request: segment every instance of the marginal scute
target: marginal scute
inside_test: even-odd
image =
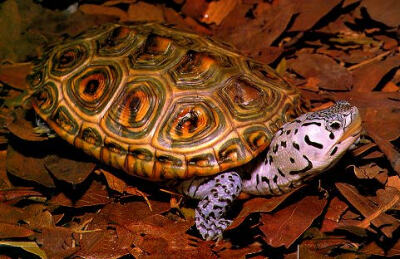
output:
[[[240,165],[247,161],[251,159],[251,154],[247,151],[241,140],[236,133],[232,133],[222,144],[216,147],[217,158],[222,172],[223,171],[231,167],[232,164]]]
[[[215,157],[213,149],[209,148],[211,149],[202,150],[202,153],[198,152],[193,154],[186,155],[188,171],[187,176],[188,177],[189,177],[197,175],[210,175],[219,172],[220,168],[216,157]]]
[[[80,111],[88,115],[96,114],[102,111],[107,104],[111,97],[115,92],[121,81],[122,73],[121,69],[118,64],[111,63],[95,63],[85,67],[74,75],[68,82],[66,89],[67,95],[74,104],[74,107]]]
[[[265,126],[259,125],[254,125],[247,127],[242,131],[239,131],[239,134],[241,134],[249,147],[250,147],[251,151],[257,154],[262,151],[269,145],[273,135]]]
[[[51,114],[53,112],[57,105],[56,101],[58,100],[58,93],[57,88],[54,82],[49,81],[37,90],[33,96],[33,101],[36,106],[39,110],[42,115],[43,113],[43,116],[47,116]]]
[[[101,151],[101,157],[102,161],[109,165],[113,166],[115,168],[119,169],[123,169],[125,165],[125,161],[128,151],[128,145],[118,142],[118,143],[112,139],[107,137],[104,141],[104,145]]]
[[[155,177],[154,177],[153,173],[154,161],[154,149],[150,148],[146,148],[146,146],[142,147],[129,147],[129,152],[126,159],[125,164],[125,169],[128,173],[149,179],[159,180]]]
[[[155,177],[161,179],[180,178],[185,175],[186,169],[186,163],[184,155],[175,154],[171,152],[160,151],[156,151],[155,163],[155,167],[153,171],[156,173]]]
[[[58,125],[58,127],[67,133],[71,135],[75,135],[78,131],[79,127],[77,122],[69,111],[65,106],[60,106],[55,112],[52,116],[51,119],[53,121]]]
[[[74,144],[77,148],[79,148],[83,150],[88,154],[98,159],[101,159],[101,149],[103,145],[103,141],[101,133],[99,131],[94,125],[92,126],[85,125],[85,123],[84,122],[77,136],[75,137]]]

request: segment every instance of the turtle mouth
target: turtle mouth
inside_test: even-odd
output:
[[[337,143],[340,143],[351,137],[355,139],[361,134],[362,128],[361,124],[362,124],[361,118],[359,114],[356,114],[354,120],[351,124],[347,129],[346,131],[341,137],[338,141]]]

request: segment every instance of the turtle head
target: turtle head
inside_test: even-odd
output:
[[[301,123],[299,123],[298,134],[296,137],[300,146],[301,153],[307,157],[313,164],[313,170],[320,172],[329,168],[337,162],[338,160],[350,147],[354,143],[358,140],[361,132],[361,118],[357,107],[351,105],[346,101],[338,101],[336,104],[326,109],[314,112],[308,113],[302,116]]]

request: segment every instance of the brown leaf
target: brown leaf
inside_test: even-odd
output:
[[[102,15],[118,17],[121,20],[127,20],[128,16],[127,12],[124,11],[119,8],[115,7],[111,7],[99,5],[91,4],[83,4],[79,6],[79,10],[84,13],[90,15]]]
[[[10,238],[15,238],[28,237],[33,235],[34,233],[33,231],[27,228],[13,224],[3,223],[0,222],[0,237],[1,239]]]
[[[208,7],[209,3],[205,0],[198,0],[196,1],[186,1],[181,10],[183,14],[184,14],[198,20],[200,20],[204,17],[204,13],[205,13]]]
[[[259,3],[253,13],[255,14],[255,18],[251,19],[246,18],[246,15],[252,7],[252,5],[240,4],[235,7],[216,30],[215,35],[233,44],[246,54],[256,58],[258,57],[260,52],[265,51],[265,48],[271,45],[282,33],[292,17],[294,8],[291,3],[280,3],[272,6],[268,3]]]
[[[264,240],[270,245],[274,247],[284,246],[287,248],[291,246],[295,241],[311,224],[322,212],[327,202],[327,199],[321,199],[316,196],[307,196],[299,201],[273,214],[263,214],[261,220],[264,225],[259,228],[265,235]]]
[[[7,150],[3,150],[1,151],[0,152],[0,188],[1,190],[5,190],[13,187],[13,186],[8,178],[6,167],[6,164]]]
[[[16,188],[4,190],[0,190],[0,201],[2,202],[7,201],[24,198],[29,197],[34,197],[32,196],[39,197],[44,197],[41,193],[33,190],[33,188],[29,187],[18,187],[20,188]]]
[[[5,223],[13,224],[17,225],[19,221],[23,221],[23,220],[26,216],[24,211],[23,209],[8,205],[4,203],[0,203],[0,222]]]
[[[26,77],[30,72],[32,68],[32,64],[30,63],[17,63],[13,64],[1,65],[0,68],[0,81],[14,88],[22,90],[26,90],[28,87],[28,85],[26,81]]]
[[[48,227],[54,227],[55,223],[52,215],[46,206],[42,204],[32,204],[23,208],[25,216],[24,221],[28,223],[29,227],[32,229],[40,229]]]
[[[362,179],[371,179],[375,178],[378,174],[383,172],[387,172],[387,169],[383,169],[378,166],[378,165],[374,163],[370,163],[362,166],[356,167],[358,166],[352,166],[355,174],[357,178]]]
[[[296,1],[292,1],[296,3],[296,10],[299,14],[296,17],[293,24],[288,31],[304,31],[312,28],[316,23],[336,6],[342,1],[338,0],[326,0],[322,1],[318,0],[298,0]]]
[[[353,91],[358,92],[367,92],[372,91],[376,88],[378,84],[385,75],[394,68],[400,66],[400,55],[392,56],[387,58],[383,61],[367,64],[357,69],[352,72],[353,76],[353,83],[354,81]]]
[[[330,201],[329,206],[322,223],[321,231],[324,232],[330,232],[334,230],[335,228],[339,226],[339,221],[341,217],[344,212],[348,207],[347,204],[342,201],[339,198],[335,197]]]
[[[336,183],[336,186],[342,195],[363,215],[370,222],[375,226],[381,230],[387,237],[391,238],[393,232],[397,229],[400,224],[396,219],[389,215],[384,212],[386,208],[382,204],[382,208],[367,198],[359,194],[356,188],[348,184],[342,183]],[[368,225],[361,225],[361,227],[368,227]]]
[[[363,0],[361,3],[361,7],[365,7],[370,17],[375,20],[385,24],[388,26],[395,27],[400,25],[400,2],[396,0],[387,0],[383,1],[377,0]]]
[[[79,152],[64,152],[69,155],[66,157],[61,157],[55,154],[47,156],[45,159],[45,167],[53,174],[56,179],[60,180],[65,181],[72,184],[78,184],[83,182],[90,174],[94,169],[96,167],[96,163],[88,161],[88,157]]]
[[[129,5],[128,11],[127,14],[128,14],[126,18],[121,18],[121,21],[147,21],[164,22],[164,16],[162,7],[159,5],[153,5],[148,3],[142,2],[139,2]]]
[[[318,86],[323,89],[327,90],[342,91],[346,91],[350,89],[352,84],[352,78],[350,73],[343,67],[338,64],[333,60],[329,57],[317,54],[298,54],[297,59],[289,61],[289,67],[293,69],[296,73],[300,74],[303,78],[315,77],[319,79]]]
[[[15,109],[13,115],[14,113],[15,117],[12,121],[7,124],[7,127],[11,133],[18,137],[18,138],[29,141],[41,141],[46,140],[49,138],[46,136],[42,136],[39,134],[35,133],[34,128],[32,121],[27,120],[26,117],[26,111],[22,109]]]
[[[206,10],[205,11],[202,16],[201,22],[208,23],[206,24],[214,23],[218,26],[226,16],[234,9],[236,5],[240,3],[240,1],[238,0],[221,0],[219,1],[214,1],[209,3]]]
[[[77,193],[74,193],[74,197],[68,197],[66,194],[62,193],[52,197],[48,203],[61,206],[78,208],[92,206],[104,205],[110,202],[107,191],[104,185],[96,181],[93,181],[88,189],[82,193],[80,197],[76,197]],[[80,189],[79,192],[82,192]]]
[[[9,144],[7,154],[7,171],[12,174],[22,179],[36,182],[49,188],[55,187],[55,183],[49,174],[44,165],[44,161],[43,157],[35,157],[30,154],[25,154],[20,151],[21,147],[17,150],[11,145]],[[36,142],[32,143],[32,141],[29,146],[31,150],[41,150],[42,145],[41,145]]]
[[[252,213],[261,212],[270,212],[277,208],[284,200],[291,195],[294,191],[278,196],[273,196],[268,198],[256,197],[251,199],[243,204],[243,207],[239,214],[234,220],[229,229],[232,229],[240,225],[247,217],[249,215]]]
[[[43,228],[40,232],[35,234],[36,240],[40,244],[42,249],[46,252],[46,255],[50,258],[65,258],[69,257],[81,248],[74,245],[80,240],[73,235],[73,230],[69,228],[63,227],[52,227],[50,228]]]

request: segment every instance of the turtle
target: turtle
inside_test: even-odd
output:
[[[224,231],[232,222],[227,216],[229,208],[241,192],[253,195],[280,195],[288,192],[333,166],[359,138],[361,130],[361,119],[358,109],[346,101],[339,101],[329,108],[313,112],[306,112],[303,98],[298,89],[284,79],[270,67],[243,55],[229,45],[211,38],[158,23],[140,23],[136,24],[107,24],[90,30],[47,48],[29,78],[33,108],[43,121],[60,137],[103,163],[132,175],[152,181],[168,183],[168,187],[199,201],[195,214],[195,225],[202,237],[207,240],[221,239]]]

